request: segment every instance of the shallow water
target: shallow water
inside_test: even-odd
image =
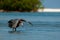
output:
[[[60,40],[60,13],[51,13],[53,12],[49,13],[44,12],[46,13],[44,13],[40,12],[42,13],[36,12],[30,12],[32,13],[26,12],[0,12],[0,40]],[[10,32],[13,30],[8,27],[8,22],[7,24],[8,20],[12,19],[16,19],[14,18],[20,18],[18,19],[22,18],[28,21],[31,21],[33,25],[34,26],[31,26],[27,23],[25,23],[23,27],[21,27],[17,28],[17,32]]]

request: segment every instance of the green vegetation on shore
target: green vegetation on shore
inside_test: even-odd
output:
[[[30,12],[31,11],[37,11],[38,8],[43,8],[42,4],[40,0],[0,0],[0,10],[3,9],[1,10],[10,11],[20,11],[21,12],[26,11]]]

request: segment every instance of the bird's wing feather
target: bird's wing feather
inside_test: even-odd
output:
[[[29,24],[33,26],[34,25],[30,22],[28,22]]]

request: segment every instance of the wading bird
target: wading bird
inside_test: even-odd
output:
[[[14,30],[12,31],[16,31],[16,28],[20,27],[18,26],[23,26],[23,22],[27,22],[26,20],[22,19],[12,19],[8,21],[8,26]],[[28,22],[31,26],[33,24],[30,22]]]

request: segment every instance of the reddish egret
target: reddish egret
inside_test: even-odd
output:
[[[26,20],[22,19],[12,19],[8,21],[8,26],[14,30],[12,31],[16,31],[16,27],[17,28],[20,26],[18,25],[22,26],[21,25],[23,26],[23,22],[28,22]],[[32,25],[31,21],[30,23],[29,21],[28,23]]]

